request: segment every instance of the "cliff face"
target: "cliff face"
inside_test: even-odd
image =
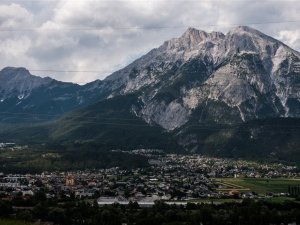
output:
[[[258,31],[248,27],[237,27],[225,35],[219,32],[208,33],[190,28],[180,37],[167,41],[160,47],[151,51],[125,68],[109,76],[104,82],[112,82],[110,97],[136,92],[140,92],[140,98],[143,103],[143,107],[134,113],[149,123],[155,123],[170,131],[179,128],[190,120],[191,116],[198,117],[200,123],[232,123],[249,121],[253,119],[273,117],[298,117],[300,112],[299,90],[300,76],[300,54],[282,43]]]
[[[190,28],[180,37],[169,40],[158,48],[152,50],[126,67],[114,73],[102,81],[96,81],[83,86],[55,81],[49,78],[42,78],[30,75],[28,71],[24,69],[6,68],[0,72],[0,111],[40,113],[45,112],[61,115],[68,111],[120,95],[135,93],[139,96],[137,103],[132,105],[131,113],[140,118],[151,125],[156,124],[169,132],[178,129],[192,119],[197,123],[218,123],[233,124],[261,118],[286,117],[300,117],[300,54],[282,43],[258,31],[248,27],[237,27],[225,34],[218,32],[209,33]]]

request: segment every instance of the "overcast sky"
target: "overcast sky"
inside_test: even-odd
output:
[[[83,83],[98,79],[102,79],[114,71],[123,67],[135,59],[162,44],[165,40],[179,36],[189,27],[194,27],[203,30],[210,31],[214,30],[226,33],[236,24],[242,24],[251,26],[284,42],[300,52],[300,0],[179,0],[14,0],[0,0],[0,68],[7,66],[26,67],[34,74],[42,76],[50,76],[59,80]],[[59,72],[33,71],[36,70],[91,71],[89,72]]]

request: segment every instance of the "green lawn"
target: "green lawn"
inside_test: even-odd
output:
[[[230,189],[231,187],[229,186],[235,187],[241,187],[239,188],[233,188],[236,189],[242,189],[248,189],[251,191],[253,191],[261,194],[265,194],[269,192],[279,193],[284,192],[288,192],[288,186],[291,185],[300,185],[300,179],[271,179],[251,178],[221,178],[223,179],[218,179],[219,182],[223,184]]]
[[[1,219],[0,220],[0,225],[33,225],[32,223],[20,221],[15,220]]]

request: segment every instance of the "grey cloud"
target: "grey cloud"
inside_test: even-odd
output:
[[[0,8],[0,26],[2,29],[9,28],[19,28],[24,26],[28,26],[32,21],[32,16],[28,11],[28,10],[24,8],[17,4],[11,3],[13,4],[6,5],[2,5]]]
[[[12,5],[0,5],[0,11],[9,6],[8,12],[18,9],[25,16],[24,20],[26,24],[21,26],[34,26],[40,28],[31,32],[0,34],[0,41],[6,42],[10,40],[10,46],[20,50],[16,56],[3,45],[0,45],[0,66],[4,67],[11,61],[10,65],[19,66],[24,62],[28,68],[67,70],[97,70],[101,72],[95,74],[73,73],[44,73],[58,79],[79,82],[87,82],[98,78],[102,79],[111,72],[124,66],[132,61],[137,57],[158,46],[168,39],[179,36],[184,32],[187,27],[195,27],[206,31],[217,30],[226,33],[232,26],[225,24],[237,24],[267,22],[276,21],[299,20],[300,4],[295,0],[271,0],[261,1],[257,0],[231,1],[214,0],[210,1],[184,1],[180,0],[174,1],[160,0],[144,1],[129,0],[113,1],[88,0],[82,1],[67,0],[67,1],[48,1],[36,3],[36,1],[21,3],[17,1]],[[251,26],[280,39],[298,50],[300,49],[300,34],[299,23],[284,23],[280,24],[257,24]],[[19,17],[13,13],[9,15],[10,20],[20,21]],[[8,19],[0,16],[0,23],[9,23]],[[125,28],[144,27],[149,29],[127,29]],[[19,40],[27,40],[23,48]],[[162,29],[151,29],[149,28],[162,27]],[[71,28],[76,30],[65,29]]]

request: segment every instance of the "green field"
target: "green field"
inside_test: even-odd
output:
[[[32,223],[20,221],[15,220],[1,219],[0,220],[0,225],[33,225]]]
[[[270,192],[277,193],[284,193],[288,192],[288,186],[291,185],[300,185],[300,179],[282,179],[278,178],[274,179],[250,178],[223,178],[217,180],[220,184],[224,186],[225,187],[218,190],[223,191],[228,191],[233,189],[241,191],[252,191],[256,192],[260,194],[265,194]]]

